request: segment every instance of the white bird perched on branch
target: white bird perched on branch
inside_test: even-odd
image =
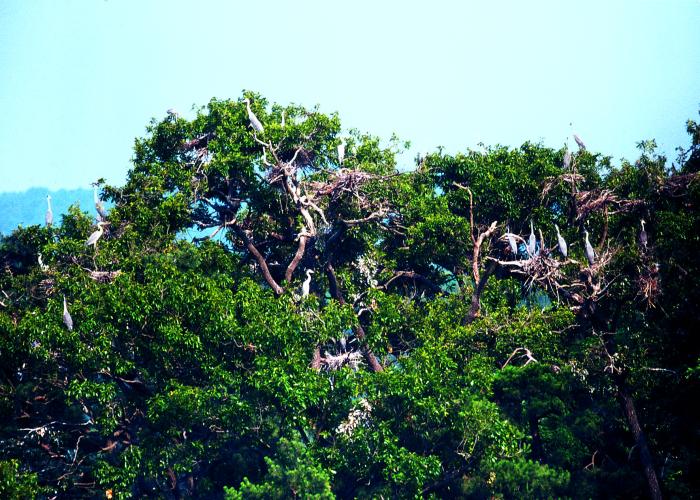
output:
[[[531,232],[529,236],[529,241],[527,245],[527,250],[530,256],[531,257],[535,255],[536,245],[536,237],[534,233],[534,229],[532,219],[530,223],[531,227]]]
[[[306,280],[303,282],[302,287],[302,297],[308,297],[310,291],[311,275],[315,271],[308,269],[306,272],[306,276],[307,276]]]
[[[249,119],[251,127],[256,131],[261,133],[264,131],[264,127],[252,110],[250,106],[250,101],[247,97],[243,101],[246,105]]]
[[[67,302],[65,296],[63,298],[63,322],[70,332],[71,331],[73,330],[73,321],[67,307]]]
[[[509,230],[509,227],[507,227],[506,232],[506,237],[510,247],[511,252],[513,253],[514,257],[517,257],[518,252],[517,245],[515,239],[513,235]]]
[[[559,249],[564,258],[567,258],[568,253],[568,249],[567,244],[564,238],[561,236],[560,231],[558,225],[555,224]]]
[[[593,248],[589,240],[589,235],[587,230],[585,230],[585,250],[586,256],[588,261],[591,266],[595,263],[595,253]]]
[[[563,165],[565,170],[567,170],[570,168],[571,164],[572,157],[571,153],[567,150],[563,158]]]
[[[341,140],[337,147],[338,161],[338,165],[342,165],[343,162],[345,157],[345,151],[346,145],[344,139],[341,139]]]
[[[86,246],[94,245],[96,251],[97,242],[102,236],[104,232],[103,226],[108,224],[105,222],[97,222],[98,229],[91,234],[85,243]]]
[[[51,196],[47,194],[47,210],[45,216],[45,223],[47,227],[51,226],[53,222],[53,214],[51,206]]]

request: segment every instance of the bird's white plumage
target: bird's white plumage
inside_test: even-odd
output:
[[[593,248],[590,242],[589,237],[588,231],[586,229],[585,234],[585,249],[586,257],[588,261],[591,266],[595,263],[595,253]]]
[[[586,149],[585,143],[582,140],[577,134],[573,134],[573,137],[576,143],[582,151]]]
[[[63,322],[70,332],[71,331],[73,330],[73,321],[71,316],[68,310],[67,305],[66,299],[67,298],[63,297]]]
[[[559,227],[555,224],[559,249],[562,254],[564,258],[567,258],[568,252],[568,248],[567,244],[565,240],[560,233]]]
[[[307,279],[303,282],[302,287],[302,297],[306,297],[309,295],[310,291],[311,275],[313,272],[312,270],[307,270],[306,273]]]
[[[263,132],[264,128],[262,124],[252,110],[250,106],[250,101],[246,98],[244,101],[246,105],[250,124],[255,131],[259,132]]]
[[[338,160],[338,164],[342,166],[345,156],[345,148],[346,146],[344,140],[341,140],[340,144],[338,144],[337,148]]]
[[[510,247],[510,249],[514,256],[517,256],[518,250],[517,251],[517,246],[514,235],[509,231],[509,226],[506,231],[506,237]]]
[[[529,241],[527,247],[528,252],[531,257],[535,255],[536,243],[536,237],[534,233],[534,229],[532,219],[530,223],[531,227],[531,232],[529,236]]]
[[[105,224],[104,222],[100,222],[96,225],[98,226],[98,230],[97,230],[91,234],[85,243],[86,246],[95,245],[95,248],[98,241],[101,237],[103,235],[104,231],[103,227]]]

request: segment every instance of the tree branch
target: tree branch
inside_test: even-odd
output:
[[[372,352],[366,345],[364,341],[366,336],[363,328],[358,319],[358,322],[355,328],[355,334],[357,339],[361,341],[361,349],[371,369],[375,372],[380,372],[384,370],[382,366]],[[335,271],[330,261],[326,263],[325,269],[327,277],[329,281],[330,295],[342,305],[346,303],[339,286]]]

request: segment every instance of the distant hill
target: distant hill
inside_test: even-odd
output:
[[[82,210],[95,215],[92,188],[81,189],[50,191],[45,188],[32,188],[24,192],[12,192],[0,193],[0,234],[7,235],[19,225],[27,226],[38,224],[44,224],[46,209],[47,211],[46,195],[50,194],[55,223],[60,223],[60,218],[62,214],[66,213],[69,206],[77,202]]]

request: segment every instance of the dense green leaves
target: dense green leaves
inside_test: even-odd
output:
[[[0,453],[0,493],[3,497],[324,498],[436,497],[487,498],[638,498],[654,490],[647,473],[653,471],[665,494],[684,498],[698,494],[696,410],[691,404],[700,389],[697,335],[699,237],[696,123],[687,124],[694,141],[675,172],[655,152],[653,140],[640,143],[640,159],[615,169],[604,156],[578,151],[567,170],[563,152],[530,143],[514,149],[500,146],[450,156],[439,151],[424,158],[416,172],[396,172],[397,139],[386,144],[357,130],[344,134],[338,116],[295,105],[271,105],[256,93],[244,92],[265,130],[253,133],[243,100],[212,100],[191,122],[175,115],[151,123],[146,136],[135,141],[134,166],[124,187],[103,187],[114,206],[97,249],[84,244],[94,227],[89,215],[75,207],[55,226],[19,228],[0,241]],[[524,244],[531,222],[537,230],[538,255],[512,254],[504,234],[507,225]],[[591,267],[583,255],[583,231],[588,230],[598,259]],[[569,242],[570,260],[557,254],[555,223]],[[64,297],[75,327],[70,331],[63,322]],[[639,244],[640,218],[645,218],[648,246]],[[308,297],[300,292],[306,273],[311,270]],[[342,140],[347,148],[341,165],[336,152]]]

